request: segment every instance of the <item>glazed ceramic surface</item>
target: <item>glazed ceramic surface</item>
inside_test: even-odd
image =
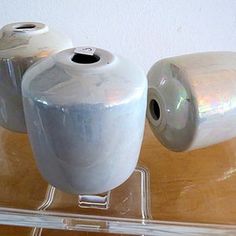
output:
[[[147,116],[153,131],[157,138],[168,148],[175,151],[184,151],[204,147],[230,139],[236,136],[236,53],[230,52],[208,52],[182,56],[165,59],[158,62],[151,68],[148,74],[149,87],[148,96],[148,107]]]
[[[114,55],[107,51],[100,49],[96,49],[95,54],[90,56],[74,53],[74,49],[68,49],[45,60],[33,66],[25,73],[23,81],[23,99],[28,131],[39,170],[48,182],[63,191],[75,193],[101,193],[112,189],[124,182],[132,173],[137,163],[143,136],[147,94],[147,81],[143,72],[133,64],[122,58]]]
[[[22,77],[27,68],[37,61],[59,51],[63,50],[72,46],[71,40],[67,37],[51,30],[45,24],[34,22],[21,22],[19,23],[15,23],[4,26],[0,31],[0,125],[8,129],[19,132],[26,132],[21,93],[21,83]]]

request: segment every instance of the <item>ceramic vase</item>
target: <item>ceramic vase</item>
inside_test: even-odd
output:
[[[147,93],[147,82],[144,72],[132,63],[103,49],[86,47],[81,49],[71,49],[65,50],[42,61],[33,66],[25,73],[22,86],[24,106],[27,126],[37,165],[43,177],[52,185],[66,192],[78,194],[96,194],[108,191],[122,184],[133,172],[137,163],[143,136],[145,117]],[[83,54],[83,50],[88,51],[96,51],[92,54]]]
[[[54,31],[44,24],[35,22],[21,22],[17,23],[9,24],[0,29],[0,125],[10,130],[20,132],[26,132],[21,93],[21,85],[22,77],[27,68],[29,68],[34,63],[43,58],[47,57],[52,54],[71,47],[72,45],[71,40],[66,36],[60,33]]]
[[[148,74],[149,89],[148,90],[148,104],[147,117],[154,133],[164,146],[174,151],[186,151],[209,146],[232,138],[236,136],[236,53],[232,52],[207,52],[175,57],[162,60],[153,65]]]

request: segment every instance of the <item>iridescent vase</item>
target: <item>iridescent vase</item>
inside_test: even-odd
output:
[[[96,194],[108,191],[122,184],[133,172],[137,163],[143,137],[145,118],[147,94],[147,82],[145,74],[137,66],[123,58],[102,49],[96,48],[94,54],[87,55],[71,49],[65,50],[42,61],[33,66],[25,73],[23,81],[23,100],[28,131],[38,168],[45,179],[52,185],[64,191],[79,194]]]
[[[149,89],[148,90],[148,102],[147,117],[153,131],[156,136],[165,147],[174,151],[186,151],[206,147],[232,138],[236,136],[236,53],[232,52],[207,52],[168,58],[160,61],[153,65],[148,74]]]
[[[63,34],[52,31],[49,27],[44,24],[35,22],[20,22],[18,23],[9,24],[0,29],[0,125],[10,130],[20,132],[26,132],[21,92],[21,85],[22,77],[27,68],[37,61],[59,51],[63,50],[72,46],[71,40]]]

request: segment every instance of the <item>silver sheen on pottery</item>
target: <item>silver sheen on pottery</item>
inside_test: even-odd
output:
[[[34,22],[21,22],[17,23],[9,24],[0,29],[0,125],[10,130],[20,132],[26,132],[21,93],[21,85],[22,77],[27,68],[37,61],[59,51],[63,50],[72,46],[71,40],[67,37],[48,28],[45,24]]]
[[[232,138],[236,136],[236,53],[232,52],[206,52],[175,57],[162,60],[153,65],[148,74],[148,81],[149,85],[148,94],[148,102],[147,117],[153,131],[156,136],[165,147],[174,151],[186,151],[209,146]]]
[[[66,192],[78,194],[95,194],[105,192],[114,188],[126,181],[136,167],[143,137],[145,118],[147,94],[147,80],[144,72],[132,63],[123,58],[102,49],[96,48],[94,54],[88,55],[78,53],[72,48],[61,52],[42,61],[33,66],[25,73],[22,86],[23,100],[28,131],[37,165],[43,177],[52,185]]]

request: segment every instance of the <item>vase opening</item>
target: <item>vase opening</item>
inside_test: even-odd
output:
[[[151,113],[153,119],[155,120],[159,120],[160,118],[160,107],[158,103],[155,99],[152,99],[149,104],[150,113]]]
[[[16,29],[21,30],[26,30],[33,29],[37,26],[33,24],[23,24],[18,26],[17,25]]]
[[[83,64],[90,64],[98,62],[100,59],[100,57],[99,56],[94,54],[95,55],[76,54],[78,53],[74,54],[74,55],[71,60],[76,63]]]

